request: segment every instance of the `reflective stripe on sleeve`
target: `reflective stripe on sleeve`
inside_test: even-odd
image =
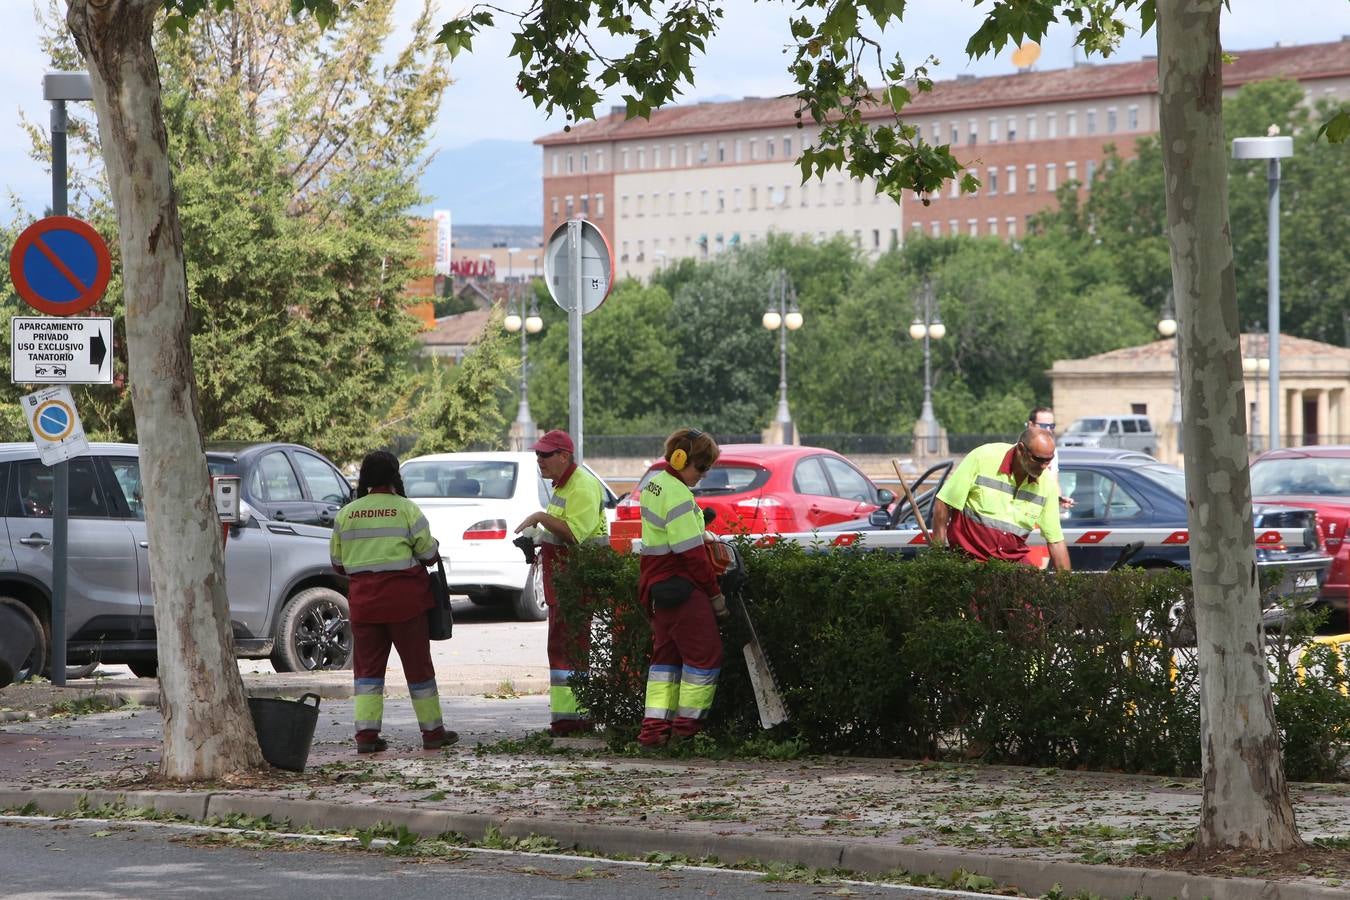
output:
[[[397,571],[408,569],[417,564],[417,560],[410,556],[400,560],[372,563],[362,565],[344,564],[344,568],[349,575],[367,573]]]

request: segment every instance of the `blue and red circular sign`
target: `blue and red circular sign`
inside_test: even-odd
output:
[[[104,296],[111,274],[111,261],[106,242],[94,228],[82,220],[67,216],[49,216],[38,221],[24,230],[14,245],[10,255],[10,274],[15,287],[21,298],[40,312],[61,316],[77,314],[90,308]]]

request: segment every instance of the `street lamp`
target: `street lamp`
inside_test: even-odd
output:
[[[925,279],[920,300],[915,302],[917,308],[921,302],[921,310],[916,308],[916,316],[909,328],[909,334],[913,340],[923,340],[924,372],[924,396],[920,419],[926,439],[927,453],[934,454],[938,453],[938,440],[941,427],[933,411],[931,395],[931,367],[930,340],[940,340],[945,336],[946,330],[935,308],[935,298],[930,280]]]
[[[1278,127],[1272,125],[1267,137],[1235,138],[1233,142],[1233,158],[1240,160],[1263,159],[1268,160],[1268,319],[1269,395],[1269,447],[1274,450],[1281,446],[1279,410],[1279,342],[1280,328],[1279,287],[1279,207],[1280,159],[1292,156],[1293,149],[1292,138],[1278,136]]]
[[[530,254],[528,258],[532,265],[533,269],[533,278],[537,279],[539,276],[538,266],[539,256],[535,254]]]
[[[1180,368],[1178,348],[1178,322],[1175,317],[1173,301],[1173,293],[1169,291],[1162,317],[1157,325],[1158,332],[1164,339],[1173,339],[1171,350],[1174,388],[1171,422],[1176,435],[1176,453],[1181,454],[1183,450],[1182,431],[1182,402],[1180,380]]]
[[[528,400],[528,363],[527,334],[537,334],[542,328],[543,324],[538,312],[537,300],[531,297],[528,315],[525,310],[525,297],[515,296],[513,291],[508,294],[507,314],[502,324],[509,333],[520,332],[521,367],[518,412],[513,430],[521,448],[528,448],[535,440],[537,429],[530,412]]]
[[[803,317],[796,304],[796,295],[785,272],[779,270],[769,288],[769,306],[762,318],[762,324],[768,331],[780,331],[780,367],[779,400],[775,422],[778,427],[782,444],[794,444],[794,429],[789,410],[787,395],[787,332],[799,329],[803,324]]]
[[[514,275],[513,264],[513,254],[521,252],[521,248],[517,247],[508,247],[506,250],[508,257],[508,262],[506,274],[504,280],[509,281],[513,280]]]

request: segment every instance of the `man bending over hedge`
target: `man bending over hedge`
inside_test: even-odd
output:
[[[1055,443],[1053,432],[1030,426],[1015,444],[987,443],[970,452],[949,476],[938,495],[933,514],[933,539],[935,546],[951,546],[981,561],[995,558],[1024,564],[1029,551],[1026,541],[1033,528],[1039,528],[1048,545],[1051,560],[1058,571],[1070,571],[1070,564],[1059,521],[1058,485],[1055,479],[1041,476],[1054,459]]]

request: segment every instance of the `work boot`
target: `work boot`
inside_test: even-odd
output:
[[[424,733],[422,740],[422,746],[424,750],[437,750],[455,744],[459,738],[457,732],[438,728],[438,732]]]
[[[386,740],[382,738],[377,737],[372,740],[357,741],[357,750],[358,754],[366,754],[382,752],[388,749],[388,744]]]

